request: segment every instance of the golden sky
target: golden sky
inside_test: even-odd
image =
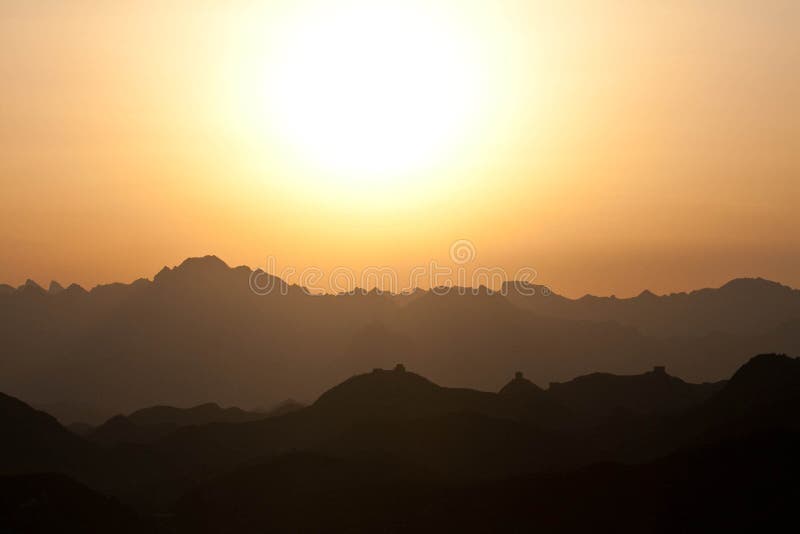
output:
[[[800,38],[800,2],[789,0],[469,1],[372,1],[4,0],[0,7],[0,282],[18,284],[29,278],[91,285],[148,276],[187,257],[214,253],[233,265],[264,266],[266,256],[276,257],[279,267],[394,266],[401,272],[434,259],[446,262],[450,243],[470,239],[477,249],[477,264],[514,270],[531,265],[555,291],[576,297],[585,293],[631,295],[647,287],[661,293],[719,284],[738,276],[765,276],[800,288]]]

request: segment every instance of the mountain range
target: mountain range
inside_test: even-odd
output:
[[[186,410],[158,407],[130,414],[139,425],[170,423],[173,427],[150,440],[95,440],[74,435],[50,416],[10,396],[0,395],[0,527],[32,532],[53,529],[87,532],[235,532],[508,530],[660,532],[699,532],[722,527],[738,531],[771,528],[790,518],[800,491],[795,483],[800,467],[795,453],[800,437],[800,359],[767,353],[752,358],[724,382],[692,385],[659,369],[633,376],[594,374],[542,389],[517,372],[497,393],[441,386],[401,365],[356,375],[325,391],[313,404],[282,414],[250,420],[246,412],[206,405]],[[236,415],[226,422],[215,421],[223,412]]]
[[[761,279],[736,279],[719,288],[660,296],[647,292],[630,299],[588,296],[572,300],[533,285],[519,292],[522,282],[510,282],[497,293],[485,288],[463,294],[417,290],[409,295],[393,295],[376,290],[336,295],[310,295],[302,288],[274,279],[284,291],[259,296],[250,290],[250,267],[231,267],[214,256],[188,259],[176,267],[162,269],[154,278],[99,286],[88,291],[74,284],[65,288],[54,282],[47,291],[31,280],[16,289],[5,285],[0,292],[0,334],[4,355],[0,363],[0,390],[28,400],[66,423],[100,424],[114,414],[127,413],[146,405],[195,406],[212,398],[221,403],[245,407],[268,406],[290,397],[308,401],[317,397],[329,383],[340,382],[361,368],[388,367],[400,360],[438,383],[495,391],[506,381],[508,369],[518,369],[540,386],[603,370],[618,374],[637,374],[660,365],[693,382],[714,382],[724,379],[753,354],[764,352],[800,353],[800,291]]]

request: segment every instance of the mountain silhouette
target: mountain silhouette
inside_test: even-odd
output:
[[[518,369],[537,384],[560,382],[601,370],[616,374],[635,374],[661,364],[691,382],[716,382],[728,377],[753,354],[768,352],[800,353],[799,291],[760,279],[736,280],[720,288],[662,296],[646,293],[631,299],[596,297],[567,299],[536,285],[533,297],[480,288],[445,294],[417,289],[402,296],[376,291],[314,296],[271,275],[241,266],[231,268],[216,256],[204,256],[162,269],[152,280],[141,279],[129,284],[106,284],[87,291],[75,284],[51,294],[32,282],[18,289],[0,292],[0,331],[5,355],[0,389],[46,409],[65,423],[82,422],[97,426],[115,414],[128,413],[154,402],[185,407],[215,399],[244,408],[273,405],[291,396],[306,402],[318,397],[330,384],[341,382],[358,370],[392,366],[398,360],[442,386],[457,385],[485,391],[498,391],[508,380],[509,369]],[[255,294],[250,287],[251,275],[277,289],[265,295]]]
[[[770,403],[800,394],[800,359],[781,354],[762,354],[751,359],[736,371],[718,398],[726,402],[736,402],[756,406],[761,403]]]
[[[643,333],[662,337],[681,335],[707,335],[717,331],[732,334],[762,334],[790,322],[795,324],[800,318],[800,291],[763,278],[742,278],[732,280],[717,289],[702,289],[690,292],[658,296],[647,290],[632,298],[600,297],[589,295],[574,300],[557,295],[544,286],[530,285],[523,282],[508,282],[504,288],[511,301],[524,308],[556,317],[597,321],[614,321],[639,328]]]
[[[704,418],[704,427],[722,426],[727,433],[739,434],[749,432],[756,428],[780,428],[794,431],[800,429],[800,420],[797,416],[800,405],[800,359],[780,354],[762,354],[753,358],[736,371],[723,388],[704,405],[701,413]]]
[[[82,462],[91,452],[87,444],[59,424],[57,420],[48,414],[34,409],[18,399],[0,393],[0,429],[3,437],[0,441],[0,474],[7,474],[54,471],[67,472],[79,469]]]
[[[680,412],[704,402],[723,387],[724,382],[697,384],[691,384],[667,374],[664,367],[658,366],[651,371],[640,375],[615,375],[607,373],[595,373],[579,377],[565,383],[551,383],[548,392],[550,396],[565,406],[579,412],[597,416],[609,416],[620,412],[656,414],[667,414]]]
[[[60,292],[64,291],[64,288],[57,281],[53,280],[54,281],[51,281],[47,291],[51,295],[60,293]]]
[[[34,298],[44,296],[46,293],[46,291],[32,279],[27,279],[25,283],[16,289],[16,293],[23,295],[30,298]]]
[[[345,417],[353,419],[361,419],[434,416],[463,411],[490,412],[497,411],[493,405],[494,395],[467,389],[447,388],[439,386],[415,373],[407,371],[402,364],[398,364],[393,370],[375,369],[370,373],[355,376],[325,392],[311,407],[314,411],[324,413],[329,416]]]
[[[270,413],[247,412],[236,407],[222,408],[217,403],[207,403],[190,408],[184,409],[168,406],[155,406],[138,410],[128,415],[118,415],[86,433],[87,438],[93,442],[105,444],[130,443],[149,443],[169,434],[180,427],[216,423],[235,423],[258,420],[270,417]],[[292,406],[282,406],[277,415],[292,412]]]
[[[767,353],[749,359],[727,382],[694,385],[669,375],[661,368],[638,375],[591,374],[542,389],[517,371],[497,393],[442,386],[400,365],[353,376],[327,390],[311,405],[273,416],[205,404],[186,409],[158,405],[113,418],[95,431],[133,435],[158,428],[158,436],[103,440],[103,447],[62,427],[54,418],[8,395],[0,396],[0,454],[0,528],[41,532],[59,521],[83,531],[125,531],[119,524],[134,531],[166,532],[408,530],[518,531],[536,528],[557,532],[600,531],[634,532],[707,531],[721,525],[731,529],[774,525],[790,516],[798,491],[794,482],[800,473],[795,447],[800,444],[799,359]],[[573,514],[576,501],[583,513]],[[620,516],[619,503],[627,505]]]
[[[510,398],[519,398],[526,399],[541,398],[544,394],[544,390],[526,378],[522,372],[518,371],[513,379],[500,390],[499,395]]]

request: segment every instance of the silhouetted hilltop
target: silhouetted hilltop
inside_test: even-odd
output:
[[[237,295],[251,297],[256,296],[250,287],[251,269],[245,266],[230,267],[218,257],[213,255],[187,259],[178,266],[173,268],[165,267],[155,275],[152,283],[154,287],[162,291],[202,291],[213,294],[222,291],[233,292]],[[296,294],[302,290],[296,286],[291,287],[278,277],[264,272],[259,269],[258,274],[254,279],[259,287],[270,287],[269,295],[277,295]]]
[[[516,372],[514,378],[500,390],[499,395],[512,398],[537,398],[544,395],[544,390],[526,378],[524,376],[522,372]]]
[[[551,383],[547,393],[550,397],[567,407],[581,413],[597,416],[609,416],[620,413],[641,414],[667,414],[680,412],[704,402],[723,387],[725,382],[697,384],[689,384],[678,378],[668,375],[663,367],[655,367],[652,371],[638,375],[616,375],[605,373],[596,373],[578,377],[568,382],[560,383]]]
[[[247,268],[231,268],[223,261],[214,255],[210,255],[199,258],[188,258],[175,268],[163,267],[161,271],[154,276],[153,283],[158,286],[196,286],[204,284],[211,284],[211,287],[239,278],[249,278],[251,271]]]
[[[224,276],[228,274],[231,269],[223,260],[214,255],[207,255],[202,257],[187,258],[179,266],[172,268],[166,266],[154,277],[154,282],[162,281],[170,277],[175,278],[185,276],[190,278],[195,277],[205,277]]]
[[[85,443],[62,426],[50,415],[32,408],[20,400],[0,393],[0,432],[3,436],[0,440],[0,474],[40,471],[65,471],[77,469],[89,451]]]
[[[780,283],[762,278],[759,277],[755,278],[741,278],[733,279],[719,288],[721,292],[737,296],[739,298],[746,298],[748,297],[757,299],[766,293],[771,293],[774,295],[785,295],[792,291],[796,291]]]
[[[375,369],[370,373],[355,376],[325,392],[311,407],[312,411],[354,419],[393,418],[399,417],[408,418],[426,417],[464,411],[487,412],[496,412],[494,394],[465,389],[442,387],[415,373],[407,371],[402,364],[398,364],[393,370]]]
[[[53,280],[54,281],[51,281],[47,291],[51,295],[60,293],[60,292],[64,291],[64,288],[57,281]]]
[[[407,371],[401,363],[392,370],[375,369],[370,373],[357,375],[332,388],[323,394],[308,410],[313,413],[353,420],[415,419],[446,416],[456,414],[479,414],[484,416],[519,419],[545,426],[567,426],[572,423],[569,413],[542,390],[519,374],[498,393],[478,391],[464,388],[442,387],[415,373]]]
[[[719,423],[734,421],[739,425],[744,427],[761,426],[800,429],[800,420],[797,416],[800,409],[800,359],[780,354],[762,354],[751,359],[738,370],[719,393],[713,397],[705,408],[706,417],[712,418]]]
[[[68,286],[62,293],[62,297],[65,296],[82,296],[88,293],[83,287],[77,284],[73,283]]]
[[[31,279],[27,279],[25,283],[17,288],[16,292],[22,295],[29,297],[39,297],[43,296],[47,293],[41,286]]]
[[[584,422],[580,414],[569,408],[544,390],[526,378],[521,371],[517,371],[512,380],[501,389],[498,394],[504,413],[509,416],[525,421],[534,423],[541,427],[550,428],[564,428],[573,427]]]
[[[800,393],[800,359],[790,357],[784,354],[763,354],[754,357],[737,370],[723,391],[722,396],[729,397],[746,397],[750,401],[766,401],[784,396],[788,392]]]

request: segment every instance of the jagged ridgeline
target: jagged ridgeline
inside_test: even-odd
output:
[[[633,375],[663,364],[674,374],[694,383],[725,379],[753,354],[767,351],[800,352],[800,291],[761,279],[737,279],[719,288],[661,296],[647,292],[630,299],[588,296],[573,300],[533,287],[534,291],[518,291],[520,283],[508,283],[504,291],[441,295],[421,290],[398,296],[377,291],[317,296],[274,279],[275,292],[261,296],[251,292],[249,267],[230,267],[214,256],[188,259],[177,267],[164,269],[151,280],[99,286],[87,291],[73,284],[63,289],[55,282],[46,291],[31,280],[19,288],[4,287],[0,293],[0,334],[3,340],[3,369],[0,388],[51,412],[64,422],[98,425],[111,416],[155,404],[191,406],[212,400],[249,409],[273,405],[291,397],[307,402],[317,397],[328,385],[342,380],[360,369],[391,366],[399,360],[438,383],[495,391],[505,383],[509,369],[521,369],[532,382],[543,385],[598,371]]]

